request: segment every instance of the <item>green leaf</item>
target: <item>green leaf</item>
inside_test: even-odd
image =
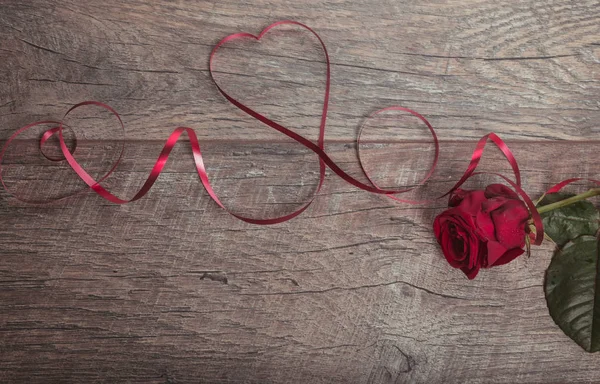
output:
[[[583,235],[595,235],[600,228],[600,213],[591,202],[584,200],[541,214],[545,233],[560,247],[569,241]],[[575,195],[564,193],[548,194],[538,205],[542,206],[562,200]]]
[[[598,260],[600,256],[599,240],[594,236],[581,236],[569,242],[556,252],[546,273],[545,290],[547,303],[551,316],[563,332],[588,352],[595,352],[600,350],[600,285],[600,275],[598,271]]]

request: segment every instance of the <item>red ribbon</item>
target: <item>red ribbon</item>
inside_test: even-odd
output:
[[[596,180],[587,178],[572,178],[563,181],[555,185],[549,189],[546,193],[547,194],[559,192],[563,188],[568,185],[575,182],[580,181],[586,181],[590,182],[594,184],[600,185],[600,180]]]
[[[76,146],[76,142],[70,150],[63,137],[64,120],[72,111],[82,106],[93,105],[101,107],[111,112],[118,120],[124,131],[124,126],[120,117],[114,109],[103,103],[95,101],[86,101],[75,105],[67,111],[60,122],[52,121],[42,121],[30,124],[18,130],[8,139],[0,153],[0,181],[5,190],[10,193],[2,177],[1,165],[8,146],[18,135],[38,125],[47,124],[56,125],[45,132],[40,140],[40,150],[50,161],[60,161],[65,159],[76,173],[92,190],[105,199],[116,204],[124,204],[138,200],[149,191],[162,171],[173,148],[183,133],[188,134],[198,175],[204,187],[215,203],[235,217],[248,223],[264,225],[281,223],[296,217],[307,209],[319,192],[324,183],[326,166],[347,182],[359,188],[373,193],[384,194],[395,200],[411,204],[419,204],[431,202],[436,200],[425,200],[421,201],[405,200],[393,195],[405,193],[412,190],[416,187],[397,190],[388,190],[380,188],[366,171],[360,156],[360,142],[364,124],[357,135],[358,158],[362,170],[371,185],[363,183],[343,171],[324,151],[324,138],[330,91],[330,59],[324,42],[316,32],[304,24],[293,21],[280,21],[266,27],[258,36],[247,33],[236,33],[222,39],[213,49],[210,55],[209,69],[212,80],[222,95],[235,106],[247,114],[298,142],[318,155],[320,167],[318,188],[307,203],[292,213],[280,217],[265,219],[255,219],[236,214],[227,209],[219,199],[211,186],[202,157],[199,143],[194,129],[186,127],[178,127],[171,133],[149,175],[140,190],[129,200],[122,199],[109,192],[100,183],[114,171],[120,162],[123,154],[123,146],[118,159],[109,171],[98,181],[89,175],[73,156]],[[310,140],[290,130],[248,107],[231,96],[219,85],[213,74],[214,68],[213,60],[218,50],[226,43],[236,39],[247,38],[259,40],[272,29],[283,24],[290,24],[302,27],[311,33],[318,39],[326,59],[326,82],[318,140],[316,144]],[[515,182],[498,173],[489,173],[500,177],[510,184],[522,198],[530,211],[536,231],[534,243],[540,245],[543,239],[543,226],[541,218],[532,200],[522,189],[520,172],[516,159],[504,141],[493,132],[479,139],[469,164],[463,175],[451,189],[437,198],[442,198],[450,195],[471,177],[483,172],[475,172],[485,148],[487,141],[491,140],[502,152],[512,168],[515,178]],[[399,106],[392,106],[377,111],[369,116],[369,119],[380,113],[392,110],[407,112],[421,120],[428,128],[432,136],[435,147],[434,159],[430,169],[417,186],[425,184],[429,180],[437,165],[439,156],[439,142],[434,129],[424,116],[410,109]],[[43,153],[42,146],[57,132],[64,159],[50,157]],[[562,182],[551,188],[547,193],[557,192],[567,184],[584,179],[574,178]],[[28,201],[13,194],[20,201],[36,204],[49,203]],[[52,201],[65,199],[73,194]],[[591,180],[600,185],[600,181]]]

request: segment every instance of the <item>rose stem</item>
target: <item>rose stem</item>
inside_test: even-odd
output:
[[[542,206],[537,209],[540,214],[553,210],[558,209],[563,207],[585,199],[595,196],[600,195],[600,188],[595,188],[588,191],[568,198],[563,200],[546,205]]]

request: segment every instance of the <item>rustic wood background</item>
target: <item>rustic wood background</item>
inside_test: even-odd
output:
[[[432,235],[431,223],[444,201],[424,207],[408,206],[355,189],[331,173],[315,202],[301,217],[280,225],[261,227],[239,222],[211,202],[196,177],[188,144],[179,143],[158,183],[144,200],[125,206],[111,205],[90,192],[45,207],[21,204],[3,190],[0,199],[0,383],[107,382],[164,383],[541,383],[600,382],[600,355],[587,354],[563,334],[548,315],[541,283],[553,248],[547,244],[510,264],[483,272],[472,282],[445,263]],[[207,73],[209,49],[224,36],[241,30],[256,33],[275,20],[294,19],[314,27],[329,47],[332,63],[332,90],[326,148],[345,169],[360,177],[353,141],[360,123],[376,109],[397,103],[417,110],[431,120],[442,140],[442,162],[431,183],[411,196],[433,196],[447,189],[465,168],[475,139],[492,130],[507,138],[523,168],[526,189],[535,197],[555,182],[574,175],[596,177],[600,123],[600,2],[596,0],[501,1],[487,0],[413,0],[107,1],[0,0],[0,141],[22,125],[41,119],[59,119],[71,104],[90,99],[107,102],[119,111],[127,127],[124,136],[110,115],[88,106],[67,119],[81,141],[76,155],[95,176],[107,171],[125,142],[125,161],[105,184],[122,196],[133,196],[142,183],[170,131],[180,124],[196,128],[211,177],[223,201],[236,212],[263,218],[291,211],[314,193],[319,167],[314,155],[237,111],[218,94]],[[219,82],[249,105],[309,137],[316,137],[324,79],[324,59],[313,36],[290,26],[271,31],[261,43],[242,41],[229,44],[217,57]],[[412,118],[392,113],[370,121],[361,152],[379,182],[386,186],[414,184],[430,165],[432,150],[426,130]],[[2,170],[10,189],[30,199],[57,197],[83,188],[66,165],[45,162],[35,147],[41,130],[26,135],[9,149]],[[495,150],[485,155],[483,170],[509,169]],[[483,177],[469,183],[478,187],[497,179]]]

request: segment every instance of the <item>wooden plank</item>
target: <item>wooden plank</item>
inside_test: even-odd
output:
[[[253,226],[233,219],[209,200],[195,176],[188,145],[178,145],[165,171],[148,197],[132,205],[115,206],[90,193],[44,208],[22,205],[3,193],[0,200],[0,285],[1,381],[6,382],[108,381],[149,382],[258,382],[313,383],[486,382],[594,382],[600,380],[599,356],[585,353],[559,330],[547,313],[542,286],[544,272],[551,255],[551,244],[535,249],[531,258],[522,257],[509,265],[485,271],[473,282],[446,264],[430,231],[433,218],[443,209],[443,201],[426,207],[410,207],[358,190],[332,175],[311,208],[297,219],[275,226]],[[234,211],[262,217],[290,211],[313,192],[318,166],[313,155],[291,143],[240,143],[206,142],[203,146],[210,175],[223,199]],[[511,142],[511,146],[523,167],[526,190],[535,197],[551,184],[572,175],[591,176],[588,159],[595,157],[598,143]],[[9,186],[39,196],[73,191],[80,184],[63,169],[41,159],[33,141],[21,141],[9,153],[4,170]],[[362,149],[366,163],[386,186],[396,181],[412,184],[425,169],[432,149],[422,143],[370,143]],[[141,184],[162,144],[157,142],[127,143],[124,163],[107,183],[123,196],[132,196]],[[473,143],[443,143],[442,165],[421,197],[443,192],[466,166]],[[115,142],[81,142],[77,155],[90,171],[100,174],[109,167]],[[329,144],[328,150],[351,174],[359,174],[352,144]],[[485,154],[482,169],[508,171],[497,150]],[[470,183],[475,188],[497,179],[483,177]],[[555,153],[572,153],[559,159]]]
[[[209,51],[223,36],[240,31],[256,32],[275,20],[291,18],[307,23],[322,35],[329,47],[333,64],[331,108],[327,137],[338,140],[352,139],[359,124],[371,111],[397,103],[424,113],[446,138],[476,138],[492,130],[514,139],[586,139],[598,133],[599,100],[600,10],[597,0],[573,1],[523,1],[504,3],[488,0],[480,1],[392,2],[377,0],[366,2],[285,1],[253,3],[230,1],[183,1],[166,3],[151,1],[64,2],[38,0],[26,3],[5,0],[0,6],[0,76],[7,86],[0,90],[0,129],[4,135],[34,119],[62,116],[69,106],[82,100],[95,99],[110,103],[122,113],[131,139],[162,139],[176,124],[196,127],[206,139],[272,139],[271,132],[236,111],[218,94],[207,73]],[[225,86],[256,109],[300,131],[315,134],[319,120],[324,71],[323,57],[313,37],[286,27],[267,35],[263,44],[235,43],[220,56],[219,77]]]
[[[307,212],[291,222],[269,227],[252,226],[233,219],[211,202],[196,179],[188,146],[180,144],[154,189],[145,199],[130,205],[114,206],[89,193],[47,207],[25,205],[0,192],[0,382],[278,383],[430,383],[600,382],[597,356],[584,353],[555,326],[547,312],[541,283],[552,251],[548,244],[511,264],[482,273],[472,282],[444,262],[431,232],[432,219],[443,209],[443,201],[426,207],[407,206],[356,189],[329,173],[325,186]],[[444,140],[440,167],[427,187],[409,197],[432,197],[448,189],[466,166],[473,139],[493,130],[509,139],[524,171],[525,189],[535,197],[555,182],[575,175],[597,177],[596,157],[599,110],[600,3],[596,1],[406,1],[332,2],[150,1],[106,2],[34,0],[26,3],[4,0],[0,9],[0,140],[19,127],[38,119],[59,119],[70,105],[89,98],[107,102],[121,112],[127,129],[122,133],[113,117],[87,107],[66,120],[81,140],[76,155],[95,177],[107,171],[118,156],[122,137],[127,140],[123,163],[105,184],[121,196],[132,196],[142,184],[166,137],[178,124],[196,128],[215,189],[232,211],[262,218],[290,212],[311,198],[319,176],[315,155],[239,113],[218,94],[207,73],[209,51],[223,36],[240,31],[258,32],[272,21],[292,18],[312,26],[326,41],[332,61],[332,90],[326,150],[351,174],[361,178],[352,142],[369,112],[396,103],[424,113]],[[218,81],[247,104],[308,137],[316,138],[324,78],[324,60],[314,37],[287,26],[266,36],[261,44],[233,43],[218,54]],[[382,185],[414,185],[430,166],[432,151],[426,129],[414,118],[396,114],[367,121],[365,160]],[[32,199],[68,194],[83,186],[65,165],[46,162],[35,148],[41,130],[28,133],[9,151],[3,171],[10,188]],[[483,169],[508,172],[500,154],[492,152],[485,157]],[[480,187],[498,179],[483,176],[471,184]]]

